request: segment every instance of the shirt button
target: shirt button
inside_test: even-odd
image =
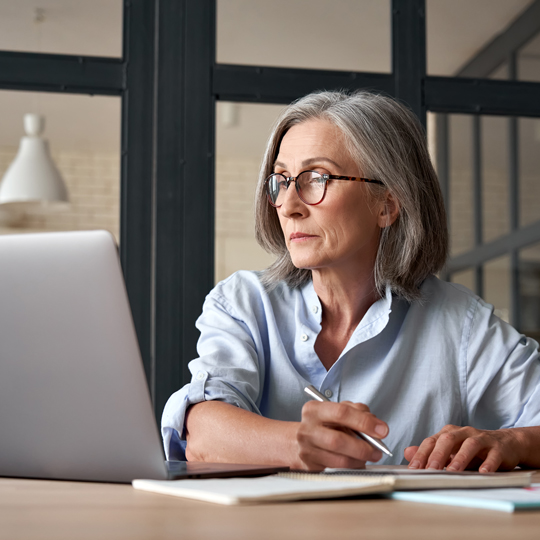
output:
[[[197,380],[203,380],[205,375],[203,372],[199,372],[196,377]]]
[[[308,340],[308,335],[304,334],[301,336],[301,340],[305,342],[306,341]]]
[[[314,305],[312,308],[312,312],[315,314],[317,314],[319,309],[318,306]]]
[[[331,398],[333,394],[333,393],[330,389],[326,389],[324,393],[327,398]]]

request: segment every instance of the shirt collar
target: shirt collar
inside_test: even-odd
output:
[[[385,294],[374,303],[368,310],[356,328],[349,342],[343,352],[343,354],[358,344],[368,340],[377,335],[385,328],[388,323],[393,299],[391,288],[387,283],[385,290]],[[319,299],[314,289],[313,282],[311,281],[302,288],[302,293],[306,306],[306,311],[310,313],[320,325],[322,314],[322,307]],[[313,311],[314,306],[318,308],[317,313]]]

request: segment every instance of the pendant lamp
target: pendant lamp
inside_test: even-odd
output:
[[[35,114],[25,114],[24,119],[24,126],[26,134],[21,140],[17,155],[7,170],[0,184],[0,205],[9,205],[24,206],[29,203],[38,203],[45,206],[68,202],[68,193],[64,182],[50,155],[48,141],[42,137],[45,124],[45,120],[43,116]]]

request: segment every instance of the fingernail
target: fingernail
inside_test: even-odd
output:
[[[457,471],[457,467],[455,465],[451,464],[448,467],[447,465],[447,470],[450,471]]]
[[[484,467],[483,467],[479,469],[479,472],[483,473],[487,473],[490,472],[488,468]]]
[[[386,436],[388,432],[388,428],[386,425],[382,424],[378,424],[375,428],[375,432],[382,438]]]
[[[430,469],[439,469],[439,463],[436,461],[432,461],[427,468]]]
[[[418,460],[414,460],[409,464],[408,468],[413,469],[418,469],[420,466],[420,461]]]

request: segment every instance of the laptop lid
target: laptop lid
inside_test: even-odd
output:
[[[129,482],[135,478],[167,478],[160,436],[156,425],[115,244],[111,234],[102,231],[0,236],[0,475],[5,476],[120,482]]]

